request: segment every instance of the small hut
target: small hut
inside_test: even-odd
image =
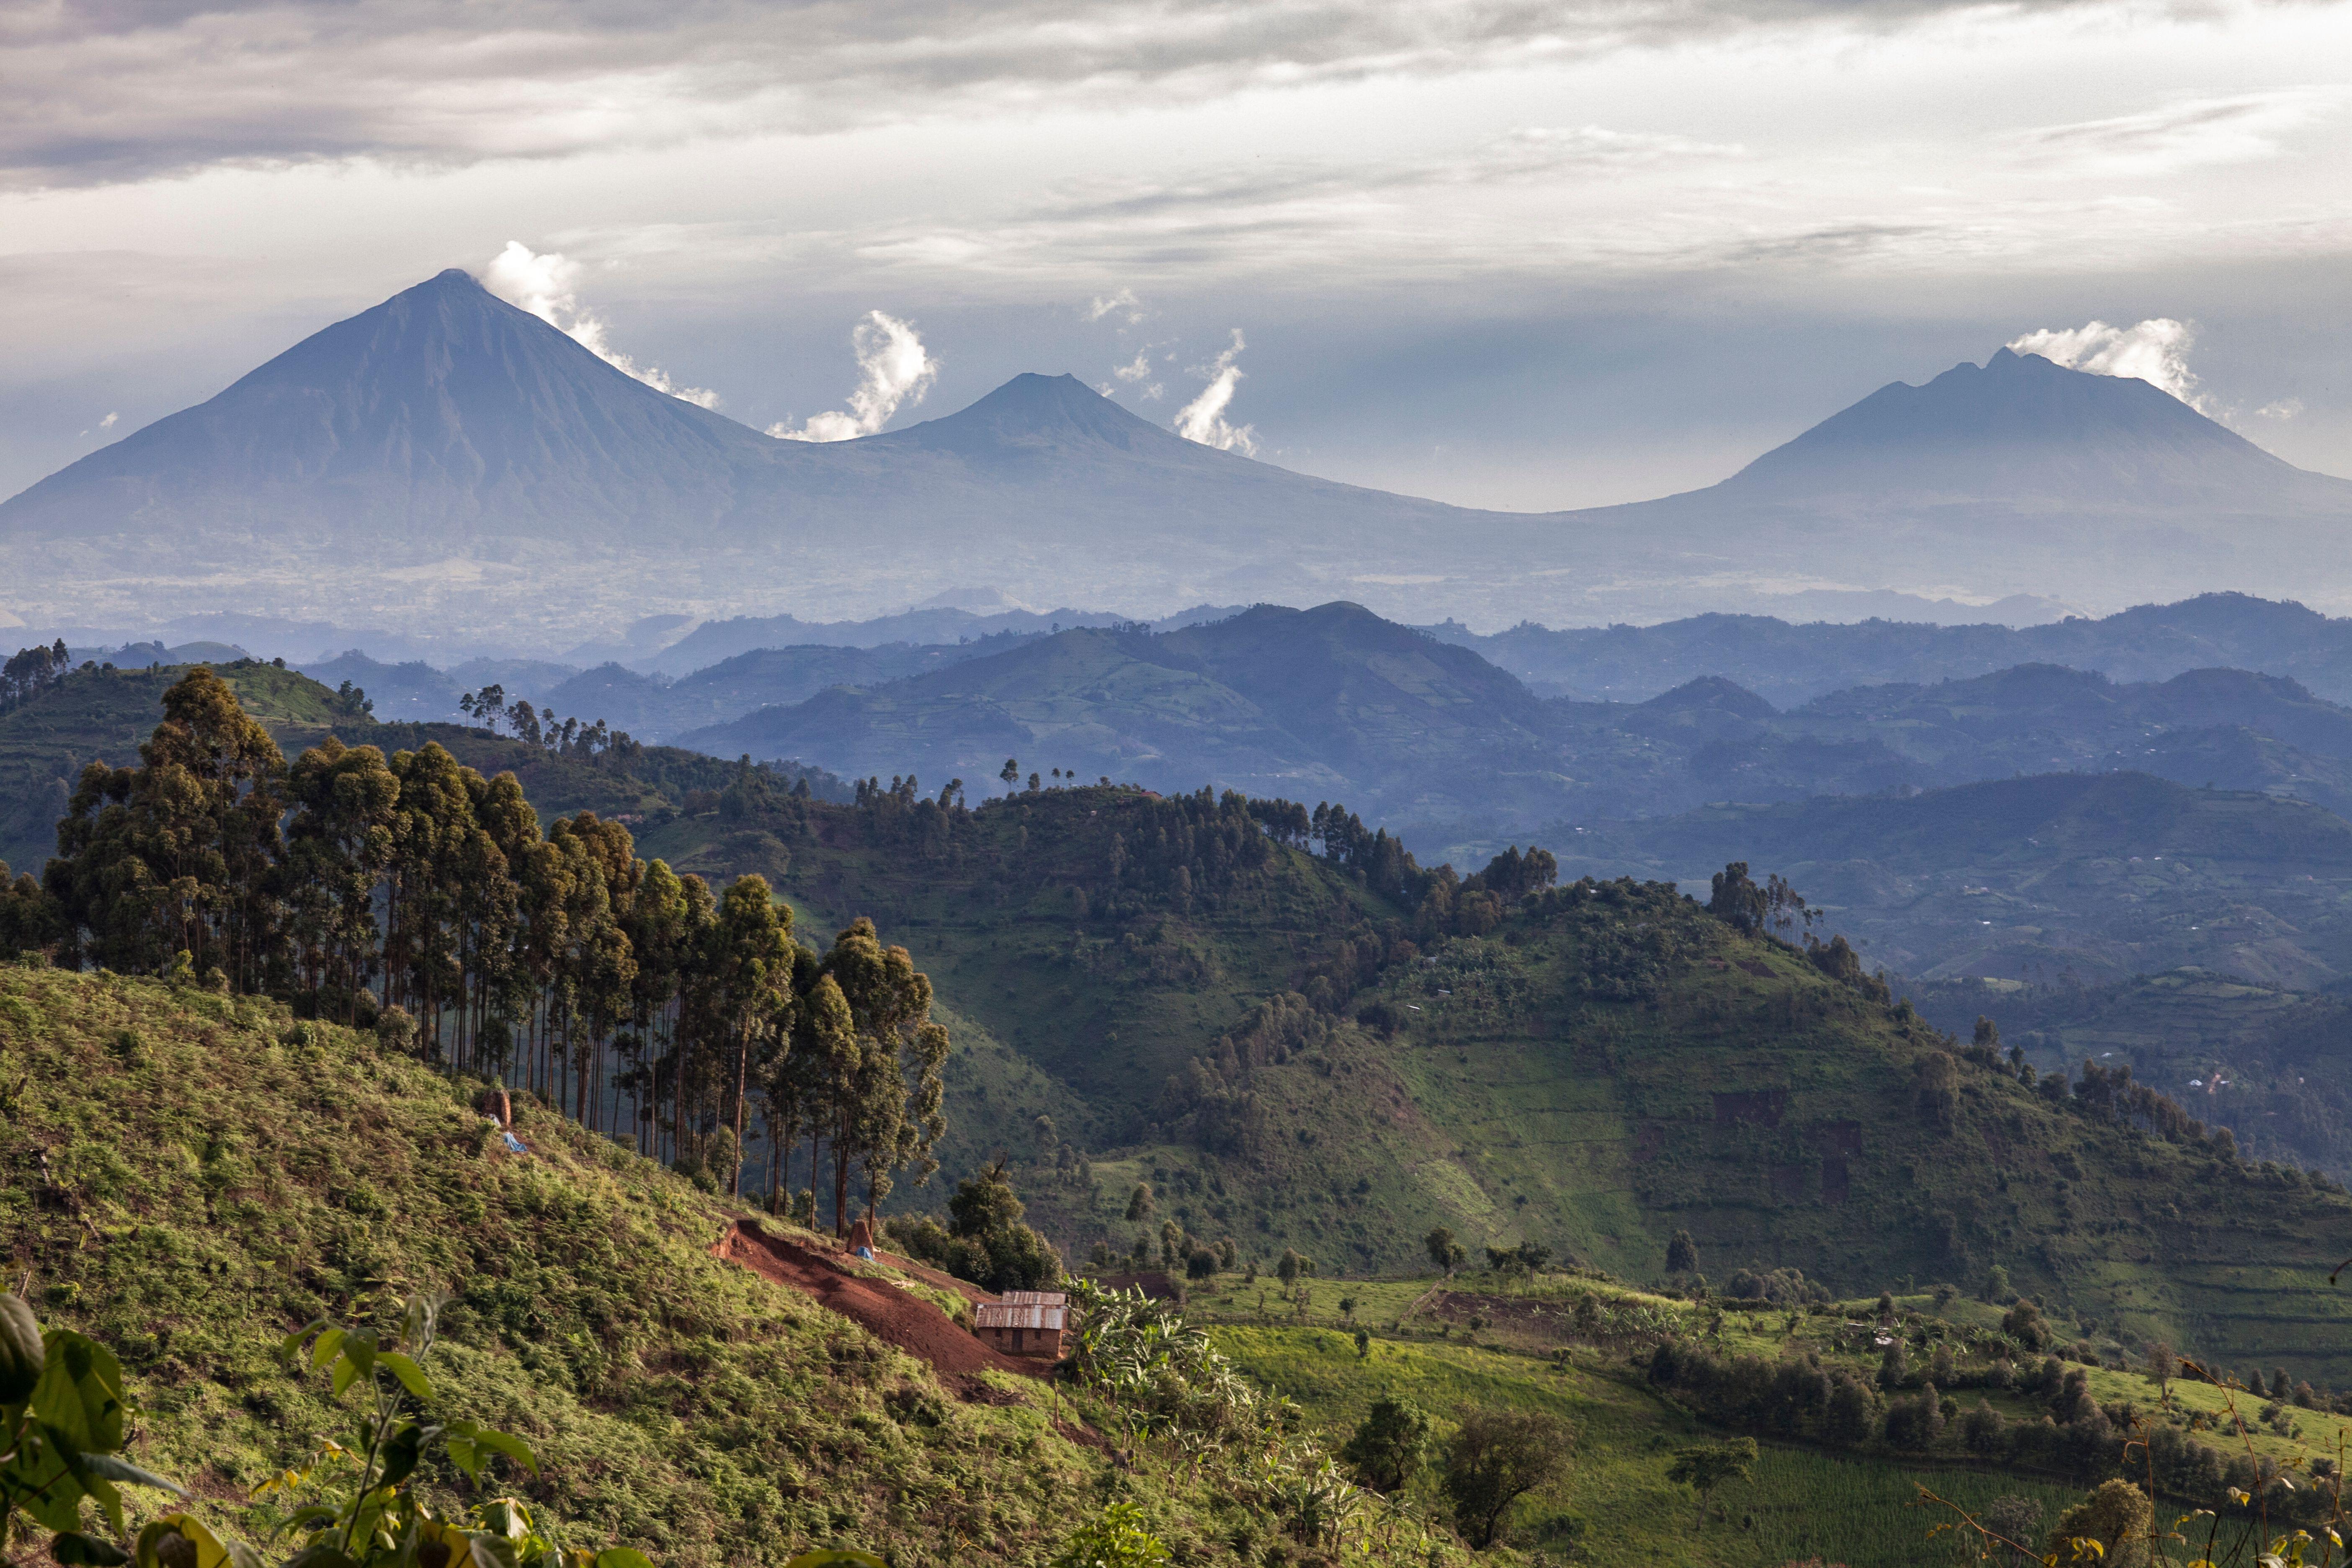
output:
[[[1068,1310],[1066,1297],[1061,1292],[1012,1291],[994,1301],[977,1304],[973,1310],[974,1330],[977,1338],[1003,1354],[1028,1359],[1060,1361],[1067,1352]]]

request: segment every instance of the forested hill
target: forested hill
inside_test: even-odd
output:
[[[1160,1193],[1159,1226],[1264,1257],[1295,1247],[1335,1271],[1394,1268],[1416,1258],[1432,1226],[1656,1279],[1675,1232],[1689,1231],[1717,1270],[1796,1268],[1847,1291],[1939,1280],[1990,1290],[2005,1279],[2116,1332],[2343,1382],[2352,1308],[2319,1281],[2352,1247],[2352,1202],[2333,1181],[2242,1161],[2230,1131],[2099,1065],[2042,1077],[1990,1037],[1961,1044],[1890,1000],[1842,940],[1800,949],[1770,933],[1795,909],[1777,884],[1727,867],[1704,906],[1664,883],[1556,881],[1549,854],[1508,850],[1471,878],[1427,868],[1343,808],[1046,782],[971,809],[955,786],[870,782],[836,805],[750,769],[636,834],[586,815],[539,829],[519,788],[426,745],[393,758],[323,746],[279,778],[289,823],[246,810],[268,748],[222,683],[197,673],[180,684],[160,746],[184,775],[115,775],[77,794],[71,864],[16,900],[8,929],[53,957],[282,994],[323,1014],[364,1015],[374,972],[415,1021],[385,1037],[485,1072],[509,1064],[584,1121],[698,1159],[762,1125],[826,1128],[826,1169],[781,1172],[848,1204],[853,1155],[887,1178],[934,1147],[950,1177],[1010,1153],[1045,1230],[1066,1248],[1129,1250]],[[841,1078],[862,1057],[822,1048],[835,1020],[921,1057],[904,1082],[908,1144],[832,1107],[898,1104],[898,1079]],[[163,854],[190,834],[220,852],[194,870],[205,897],[164,897]],[[946,1130],[925,1107],[946,1061]],[[753,1149],[746,1186],[763,1186],[773,1153]]]
[[[1744,934],[1667,886],[1616,882],[1548,889],[1549,858],[1512,856],[1474,879],[1427,870],[1346,816],[1203,793],[1171,798],[1100,786],[1029,792],[968,812],[907,789],[874,789],[849,809],[791,801],[754,819],[684,818],[648,831],[640,849],[709,873],[762,869],[823,924],[870,911],[989,1040],[985,1074],[950,1075],[950,1119],[1027,1163],[1034,1214],[1064,1246],[1125,1245],[1164,1221],[1256,1253],[1294,1246],[1336,1270],[1404,1266],[1433,1221],[1500,1247],[1528,1240],[1643,1278],[1656,1277],[1671,1233],[1688,1228],[1723,1271],[1795,1267],[1846,1289],[1908,1279],[1978,1287],[1992,1268],[2103,1323],[2235,1357],[2275,1357],[2341,1381],[2352,1366],[2308,1321],[2352,1324],[2321,1276],[2352,1247],[2352,1205],[2331,1182],[2237,1162],[2231,1138],[2136,1083],[2021,1074],[2009,1057],[1960,1044],[1885,1001],[1842,950],[1813,958],[1759,933]],[[1151,1184],[1164,1206],[1141,1226],[1125,1217],[1134,1185]]]
[[[378,723],[363,689],[336,689],[269,660],[240,659],[211,666],[289,756],[332,733],[392,752],[434,741],[484,774],[514,770],[544,817],[589,809],[604,816],[646,821],[690,808],[712,809],[741,771],[737,763],[672,747],[636,745],[604,725],[555,732],[534,743],[455,723]],[[0,861],[35,873],[56,849],[55,829],[82,767],[94,760],[129,766],[160,718],[162,695],[188,671],[184,666],[137,668],[79,668],[0,706]],[[847,800],[849,787],[823,771],[785,764],[761,770],[775,787],[787,792],[804,778],[821,798]]]

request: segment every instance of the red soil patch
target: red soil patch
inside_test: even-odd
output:
[[[716,1256],[751,1268],[774,1281],[809,1296],[826,1308],[858,1323],[877,1338],[931,1364],[950,1385],[966,1394],[986,1387],[975,1374],[991,1370],[1039,1377],[1048,1375],[1045,1365],[1001,1354],[950,1321],[933,1306],[888,1283],[851,1275],[824,1254],[763,1233],[752,1222],[739,1221],[713,1250]]]

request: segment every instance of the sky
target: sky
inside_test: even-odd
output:
[[[2301,466],[2351,476],[2352,3],[1947,5],[1929,0],[1189,0],[474,1],[29,1],[0,16],[0,495],[216,390],[304,335],[451,266],[463,267],[654,384],[783,437],[831,440],[953,411],[1022,371],[1072,372],[1145,418],[1306,472],[1463,503],[1529,510],[1602,504],[1701,487],[1890,380],[1917,381],[2015,341],[2108,373],[2147,375]]]

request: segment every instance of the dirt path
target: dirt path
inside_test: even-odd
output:
[[[930,1363],[946,1382],[969,1398],[987,1388],[977,1373],[991,1370],[1036,1377],[1048,1375],[1046,1365],[999,1353],[949,1320],[933,1305],[889,1283],[851,1275],[825,1254],[764,1233],[752,1222],[738,1221],[713,1250],[716,1256],[751,1268],[774,1281],[812,1297],[822,1305],[860,1324],[877,1338]],[[959,1281],[954,1286],[970,1295],[973,1288]]]

